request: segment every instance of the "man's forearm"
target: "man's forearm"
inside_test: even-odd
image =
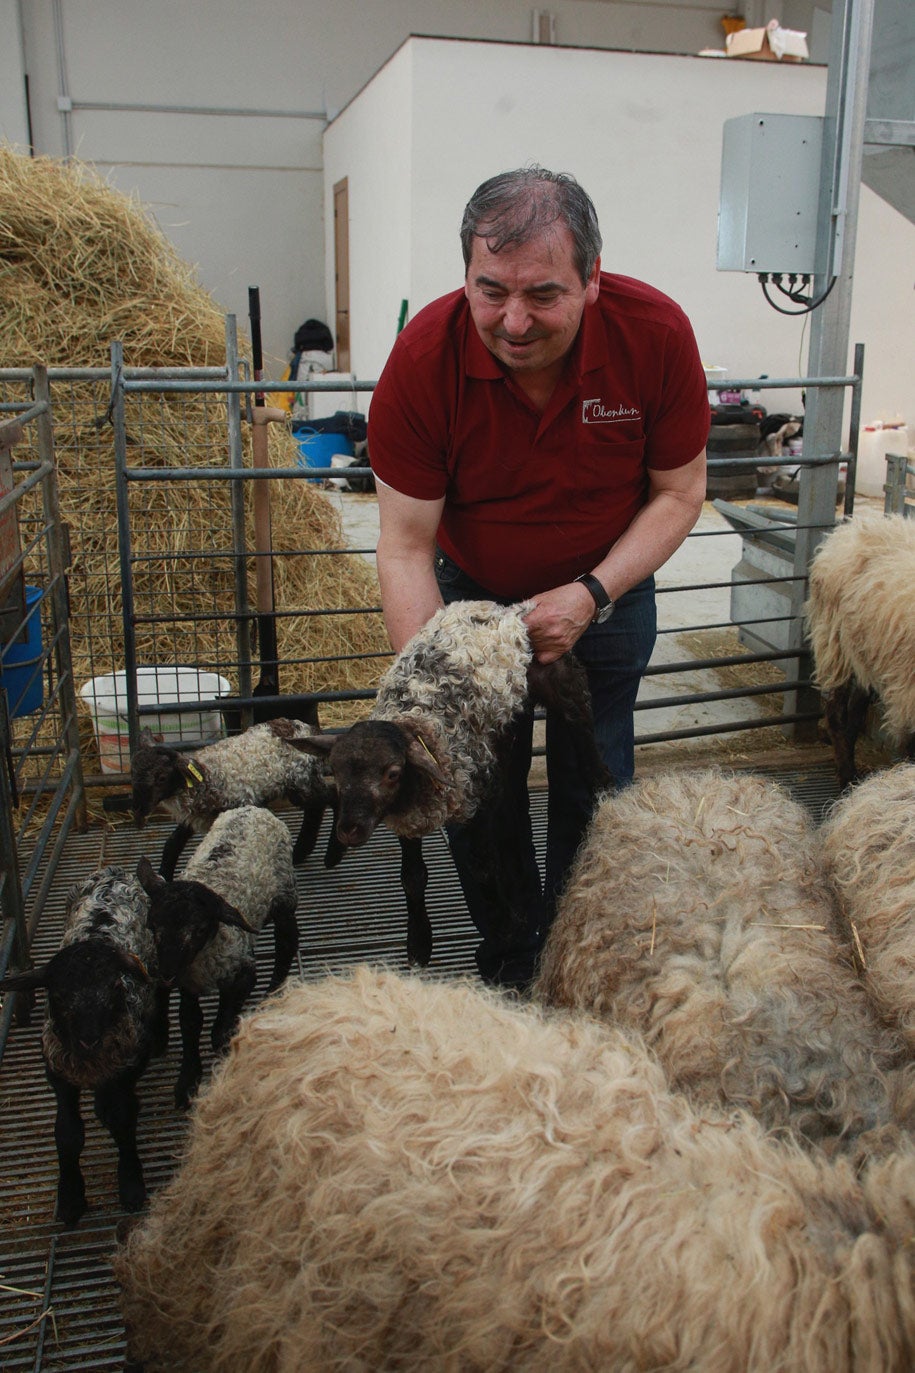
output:
[[[377,548],[377,569],[382,596],[385,624],[392,646],[397,653],[443,604],[435,577],[431,550],[415,551],[408,553],[389,554],[382,538]]]
[[[669,491],[657,495],[640,511],[629,527],[617,541],[596,571],[599,578],[614,599],[638,584],[661,567],[681,544],[693,527],[701,510],[701,504]]]

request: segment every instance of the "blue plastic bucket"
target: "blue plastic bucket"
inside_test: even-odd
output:
[[[4,647],[0,661],[0,684],[7,692],[8,711],[11,718],[29,715],[40,709],[44,700],[42,660],[42,633],[40,609],[35,608],[34,613],[28,614],[42,600],[43,592],[40,588],[26,586],[26,638],[24,642],[11,644]]]
[[[354,456],[354,444],[345,434],[319,431],[298,426],[293,432],[301,455],[297,465],[301,467],[320,468],[330,467],[332,457],[339,455]]]

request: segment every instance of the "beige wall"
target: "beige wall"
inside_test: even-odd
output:
[[[810,322],[780,315],[766,304],[754,275],[716,271],[716,238],[723,120],[750,112],[822,113],[827,72],[822,68],[692,57],[589,51],[552,51],[532,47],[412,39],[324,135],[327,184],[347,175],[350,187],[351,336],[354,369],[363,377],[377,376],[390,348],[400,299],[408,297],[411,311],[461,283],[463,271],[457,234],[463,205],[476,185],[496,171],[533,160],[576,174],[595,200],[605,240],[604,266],[651,282],[675,297],[690,314],[705,361],[727,366],[732,376],[797,376],[805,369]],[[850,341],[867,345],[864,419],[898,411],[915,420],[915,317],[910,300],[915,258],[915,227],[863,187]],[[775,392],[760,397],[769,410],[799,408],[800,396]],[[378,170],[394,157],[399,171],[389,185]]]
[[[412,32],[526,42],[531,36],[531,4],[520,0],[257,0],[0,0],[0,130],[8,141],[25,141],[19,32],[21,14],[36,151],[58,156],[68,152],[96,165],[119,189],[137,193],[222,307],[246,318],[248,285],[261,286],[265,349],[283,364],[296,327],[308,316],[327,318],[321,137],[325,123],[356,94]],[[690,52],[721,40],[720,7],[700,0],[664,5],[598,0],[552,0],[559,44]],[[57,109],[61,95],[73,102],[69,113]],[[190,108],[222,111],[204,115],[187,112]],[[159,112],[126,107],[159,106]]]

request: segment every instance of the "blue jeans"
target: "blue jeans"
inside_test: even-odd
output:
[[[483,980],[519,988],[529,984],[565,878],[592,815],[593,797],[576,770],[566,722],[548,711],[546,725],[546,756],[548,787],[545,877],[542,883],[536,860],[529,809],[528,776],[532,753],[533,710],[527,709],[513,724],[498,790],[467,825],[447,827],[449,843],[471,919],[483,938],[474,955]],[[619,599],[613,615],[603,625],[591,624],[573,648],[587,670],[599,752],[616,786],[630,782],[634,771],[634,703],[656,639],[654,579],[650,577]],[[479,586],[449,557],[437,549],[434,568],[443,600],[485,599],[508,603]]]

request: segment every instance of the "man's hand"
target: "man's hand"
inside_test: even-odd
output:
[[[591,622],[595,610],[594,601],[587,589],[580,583],[572,582],[540,594],[534,598],[535,605],[524,619],[535,656],[540,663],[553,662],[569,651]]]

